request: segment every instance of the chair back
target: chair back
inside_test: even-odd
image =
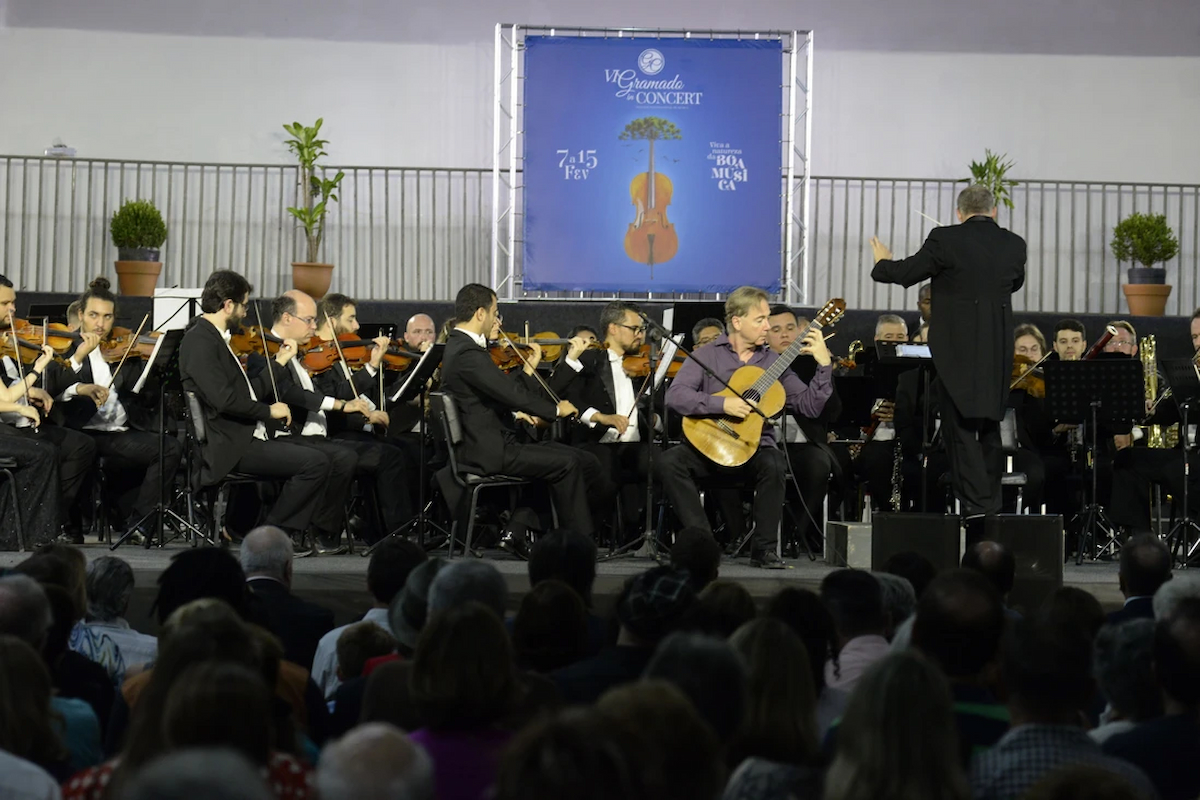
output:
[[[461,421],[458,414],[457,406],[453,398],[445,392],[436,391],[429,394],[430,406],[446,441],[449,459],[449,465],[453,474],[457,479],[461,474],[457,452],[463,440]]]
[[[1003,452],[1010,455],[1016,453],[1019,445],[1016,422],[1015,409],[1006,407],[1004,415],[1000,423],[1000,432],[1002,448]]]
[[[186,402],[188,419],[192,429],[193,436],[198,445],[202,445],[206,444],[206,430],[204,414],[198,397],[194,391],[184,391]]]

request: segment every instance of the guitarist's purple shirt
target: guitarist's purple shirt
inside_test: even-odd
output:
[[[695,359],[689,358],[682,365],[666,394],[666,404],[673,412],[686,416],[713,416],[723,414],[724,397],[713,396],[726,387],[705,372]],[[832,365],[819,367],[807,386],[791,368],[784,371],[780,380],[786,392],[786,409],[810,418],[816,418],[821,412],[832,393]],[[711,343],[695,351],[693,356],[726,381],[742,366],[753,366],[766,369],[780,357],[768,347],[762,344],[747,362],[743,362],[734,351],[726,335],[721,335]],[[774,446],[777,442],[775,425],[766,425],[760,444]]]

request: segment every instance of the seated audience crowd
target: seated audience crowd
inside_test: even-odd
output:
[[[882,571],[834,570],[818,589],[784,588],[759,604],[742,585],[718,577],[719,559],[684,536],[670,563],[630,576],[608,608],[594,608],[595,546],[586,536],[553,530],[534,544],[528,565],[531,588],[509,616],[507,582],[489,561],[430,557],[411,541],[384,539],[372,553],[365,584],[372,602],[352,624],[334,628],[334,614],[292,592],[292,541],[277,528],[262,527],[246,536],[238,556],[218,547],[181,550],[157,580],[156,637],[135,631],[129,621],[134,571],[117,556],[87,560],[71,546],[49,545],[0,576],[0,798],[328,800],[745,800],[1195,798],[1200,792],[1200,588],[1200,578],[1173,576],[1157,540],[1133,538],[1122,553],[1120,583],[1128,603],[1106,619],[1095,597],[1075,589],[1058,589],[1039,607],[1009,607],[1013,557],[994,542],[974,546],[959,568],[938,573],[915,553],[893,557]]]

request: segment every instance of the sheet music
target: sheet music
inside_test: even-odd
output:
[[[902,358],[908,358],[931,359],[932,355],[929,345],[925,344],[919,344],[901,343],[896,346],[896,356]]]
[[[660,388],[664,380],[678,348],[676,342],[672,339],[667,338],[663,340],[659,363],[655,374],[654,385],[655,390]]]
[[[132,390],[132,394],[139,394],[147,381],[151,371],[151,367],[156,364],[160,350],[165,340],[166,336],[159,336],[156,340],[153,350],[143,369],[142,373]]]
[[[389,400],[394,403],[405,393],[413,379],[421,372],[421,368],[431,356],[434,353],[441,349],[437,347],[430,347],[421,357],[416,365],[410,367],[409,376]]]

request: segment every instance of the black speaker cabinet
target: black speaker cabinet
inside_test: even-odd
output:
[[[1004,514],[986,518],[981,529],[968,529],[966,537],[967,548],[979,541],[994,541],[1004,545],[1013,553],[1016,564],[1014,587],[1008,599],[1008,605],[1026,616],[1036,610],[1063,583],[1063,519],[1061,515],[1014,515]]]
[[[960,517],[956,515],[913,513],[883,513],[872,516],[872,570],[881,570],[886,561],[894,554],[905,552],[915,552],[929,559],[938,571],[958,566],[960,559]]]

